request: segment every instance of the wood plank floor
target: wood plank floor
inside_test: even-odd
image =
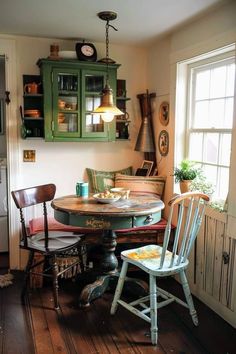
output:
[[[17,353],[32,354],[36,353],[41,354],[61,353],[70,354],[87,354],[144,353],[213,354],[234,354],[236,346],[236,331],[218,316],[203,304],[195,298],[195,303],[199,317],[200,327],[194,327],[186,310],[179,305],[173,305],[160,309],[158,313],[159,334],[158,347],[150,345],[149,324],[120,307],[115,316],[109,314],[110,307],[113,295],[109,293],[105,293],[102,298],[95,300],[88,309],[79,309],[77,305],[79,288],[77,283],[66,281],[60,284],[60,302],[61,308],[58,312],[54,311],[51,291],[49,287],[31,291],[25,306],[21,305],[20,294],[22,282],[22,272],[15,272],[14,284],[0,290],[0,302],[1,308],[0,319],[1,323],[0,336],[0,353],[5,354]],[[164,280],[162,285],[167,289],[174,288],[178,291],[179,285],[173,280],[169,281]]]

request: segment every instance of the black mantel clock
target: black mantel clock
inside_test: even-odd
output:
[[[81,42],[80,44],[80,42],[76,44],[76,47],[75,47],[78,60],[85,61],[91,61],[95,62],[97,59],[97,52],[95,46],[91,43]]]

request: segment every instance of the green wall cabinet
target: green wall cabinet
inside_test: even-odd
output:
[[[115,119],[110,123],[103,122],[99,115],[93,113],[94,109],[100,104],[101,98],[101,92],[105,84],[106,74],[107,69],[106,64],[99,63],[83,62],[72,60],[60,60],[40,59],[38,62],[43,86],[44,98],[44,136],[46,141],[115,141],[116,123]],[[109,75],[109,83],[113,90],[114,98],[114,103],[116,98],[116,85],[118,64],[113,64],[108,67]]]

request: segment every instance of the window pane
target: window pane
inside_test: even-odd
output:
[[[86,98],[86,111],[92,112],[93,111],[101,104],[100,101],[101,103],[101,99],[100,97],[92,96],[94,97],[88,96]]]
[[[206,71],[198,72],[196,75],[196,92],[195,96],[196,100],[205,99],[209,97],[210,76],[210,70],[204,70]]]
[[[85,130],[87,133],[102,132],[104,131],[104,123],[100,117],[100,115],[98,114],[88,114],[87,112],[86,117],[86,123]]]
[[[78,79],[77,75],[70,74],[66,73],[59,73],[58,78],[58,90],[61,91],[77,91],[78,89]]]
[[[204,153],[204,162],[212,163],[216,164],[218,159],[218,150],[219,134],[211,133],[207,133],[209,134],[205,134]]]
[[[229,169],[227,168],[219,168],[219,176],[217,188],[216,190],[215,197],[218,198],[225,200],[227,196],[228,191],[229,175]]]
[[[235,64],[230,64],[232,65],[228,65],[227,70],[227,74],[226,91],[226,96],[233,96],[234,94],[234,83],[235,77],[234,73],[235,71]]]
[[[93,97],[86,97],[86,102],[85,107],[86,105],[86,111],[93,111],[94,108],[93,103],[94,103],[93,101]]]
[[[221,128],[223,124],[224,112],[224,103],[225,103],[224,99],[216,99],[218,100],[214,100],[210,101],[209,106],[209,123],[208,127],[211,128],[215,127],[216,128]]]
[[[190,160],[198,161],[202,161],[203,140],[203,134],[201,133],[192,133],[190,134],[189,147],[189,156]],[[198,148],[195,147],[197,146]]]
[[[211,70],[211,74],[210,91],[210,97],[213,98],[221,97],[225,96],[226,78],[226,66],[220,66],[222,67],[218,67]]]
[[[206,177],[215,187],[216,191],[213,198],[226,198],[228,190],[230,160],[232,137],[232,129],[234,117],[234,92],[235,70],[235,66],[231,52],[229,57],[225,59],[225,56],[203,60],[190,65],[189,75],[190,73],[189,82],[188,98],[189,106],[186,128],[186,133],[187,143],[184,156],[188,156],[189,159],[199,162],[202,166]]]
[[[102,122],[100,114],[94,114],[93,117],[93,123],[96,124],[102,124]]]
[[[196,102],[195,108],[195,112],[193,124],[193,128],[207,128],[208,126],[207,118],[208,116],[208,101],[199,101],[201,102]]]
[[[86,75],[85,78],[85,90],[88,92],[98,92],[102,91],[102,90],[104,86],[104,77],[102,76]]]
[[[233,98],[227,98],[225,102],[225,113],[224,128],[232,129],[233,123],[233,107],[234,103]]]
[[[228,166],[230,165],[230,161],[231,145],[231,134],[222,134],[221,139],[220,151],[219,158],[219,164],[223,165]]]
[[[94,109],[96,109],[99,105],[100,107],[101,101],[101,97],[94,97]]]
[[[203,165],[202,170],[203,168],[204,173],[207,178],[208,181],[212,183],[215,188],[217,181],[217,166]]]

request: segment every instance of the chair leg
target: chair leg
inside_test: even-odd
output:
[[[110,312],[111,314],[115,314],[116,311],[118,306],[118,300],[120,299],[123,288],[126,275],[128,267],[128,263],[125,261],[123,261],[122,267],[120,273],[119,279],[117,284],[114,297],[111,308]]]
[[[183,289],[185,296],[189,309],[190,314],[192,318],[192,320],[195,326],[199,325],[198,324],[198,318],[197,313],[195,309],[192,297],[188,283],[186,276],[184,271],[183,271],[181,272],[180,273],[180,278]]]
[[[56,258],[55,254],[52,259],[52,264],[53,282],[53,289],[54,305],[55,309],[59,309],[58,296],[58,287],[59,289],[58,282],[58,267],[56,259]]]
[[[158,336],[157,317],[157,295],[156,280],[155,276],[154,276],[150,274],[149,277],[149,289],[150,295],[149,293],[150,299],[150,307],[151,327],[151,341],[153,345],[157,345]]]
[[[28,285],[30,275],[30,271],[34,258],[34,251],[30,251],[28,261],[25,269],[24,282],[23,287],[21,293],[21,299],[23,303],[24,301],[24,299]]]

